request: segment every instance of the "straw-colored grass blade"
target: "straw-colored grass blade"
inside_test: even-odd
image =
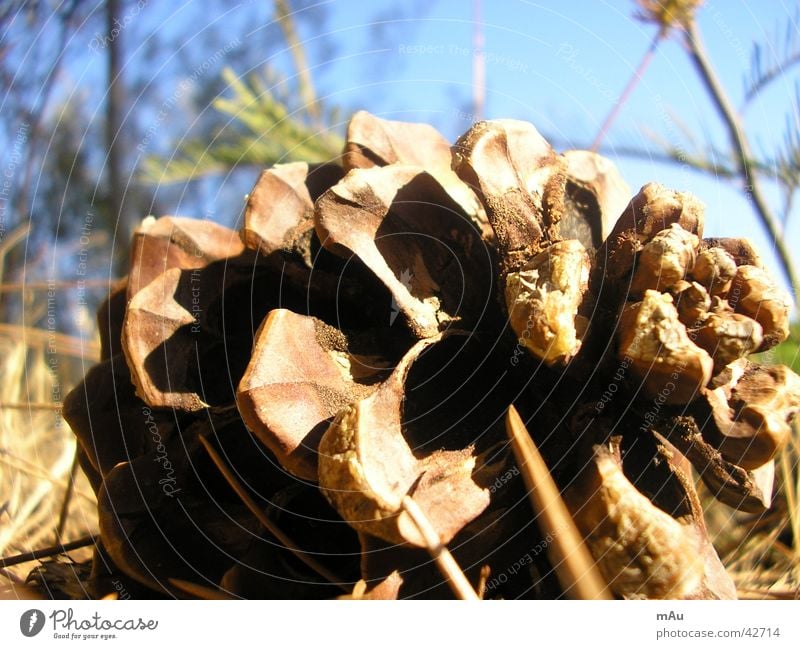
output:
[[[506,427],[519,468],[529,492],[529,497],[542,533],[550,535],[553,541],[548,548],[548,555],[555,569],[559,582],[569,596],[578,599],[613,599],[609,589],[586,546],[575,524],[545,463],[514,406],[510,406],[506,419]]]

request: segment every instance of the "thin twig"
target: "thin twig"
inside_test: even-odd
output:
[[[402,502],[403,508],[419,531],[426,545],[426,548],[447,581],[456,596],[463,600],[481,600],[447,548],[442,543],[432,524],[413,498],[405,496]]]
[[[691,156],[680,150],[670,148],[661,151],[657,151],[622,145],[600,149],[602,154],[611,156],[645,160],[651,163],[677,165],[688,165],[694,170],[704,173],[716,179],[722,178],[731,179],[739,177],[736,171],[709,159]]]
[[[571,596],[578,599],[613,599],[607,586],[584,542],[545,463],[514,406],[510,406],[506,418],[506,426],[519,469],[527,486],[530,500],[542,532],[553,539],[548,549],[548,553],[562,587]]]
[[[746,89],[742,108],[746,108],[764,89],[777,79],[785,75],[788,69],[800,63],[800,51],[795,51],[781,61],[776,60],[772,66],[766,70],[761,70],[759,75],[753,79]]]
[[[619,98],[611,108],[591,146],[591,150],[596,152],[605,136],[608,131],[618,116],[621,110],[628,100],[633,91],[640,82],[653,58],[660,42],[666,33],[661,28],[655,35],[648,49],[643,56],[637,68],[629,80]]]
[[[205,586],[186,580],[174,578],[169,578],[168,581],[173,585],[191,595],[199,599],[206,600],[229,600],[232,598],[218,589]]]
[[[237,479],[222,458],[204,436],[199,436],[200,441],[216,466],[226,480],[245,505],[264,527],[288,550],[315,572],[345,592],[349,592],[348,584],[334,574],[303,550],[289,537],[263,512]]]
[[[79,448],[76,442],[72,466],[71,467],[59,516],[56,532],[56,541],[60,544],[66,524],[69,512],[69,508],[74,490],[74,485],[79,465]]]
[[[690,57],[719,115],[727,129],[740,177],[744,185],[743,189],[747,197],[752,201],[753,209],[772,240],[784,273],[794,293],[793,297],[796,302],[800,286],[790,253],[776,219],[765,199],[758,176],[755,172],[751,150],[745,131],[738,114],[733,107],[711,64],[701,40],[695,20],[689,20],[685,27],[686,41]]]
[[[89,535],[74,541],[45,548],[25,553],[4,558],[0,558],[0,567],[8,567],[66,553],[73,550],[93,545],[99,539],[99,535]]]
[[[611,157],[625,157],[659,164],[689,166],[692,170],[704,173],[716,179],[724,178],[733,180],[739,178],[738,171],[712,159],[687,155],[685,151],[672,148],[665,148],[661,150],[654,150],[621,144],[623,145],[608,145],[601,147],[599,153]],[[556,135],[545,134],[546,139],[556,147],[564,149],[579,148],[587,148],[587,145],[576,144],[565,138],[560,138]],[[766,161],[752,160],[751,167],[757,171],[767,173],[774,169],[774,165]],[[718,157],[717,152],[713,151],[711,157]],[[659,145],[656,140],[654,144]]]

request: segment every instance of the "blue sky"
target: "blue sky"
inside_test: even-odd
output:
[[[297,20],[319,95],[346,114],[362,108],[388,118],[431,122],[453,141],[472,122],[473,1],[464,0],[372,0],[293,0],[291,5],[314,19]],[[530,121],[562,148],[588,146],[651,42],[656,28],[633,18],[635,2],[482,0],[486,82],[485,118],[511,117]],[[729,149],[726,134],[677,37],[661,43],[655,58],[605,140],[605,153],[617,163],[634,192],[652,179],[696,194],[707,206],[706,236],[747,236],[754,239],[770,268],[776,268],[771,246],[739,191],[726,181],[648,159],[630,159],[619,154],[618,147],[658,150],[657,140],[692,154]],[[234,71],[243,75],[268,65],[286,75],[293,74],[292,63],[272,16],[272,3],[151,3],[142,1],[141,11],[132,0],[124,5],[123,19],[130,15],[120,35],[127,51],[123,74],[150,82],[151,95],[129,98],[132,110],[147,127],[181,75],[188,78],[225,42],[248,54],[253,69]],[[753,42],[777,44],[787,28],[800,40],[797,5],[781,1],[709,0],[699,12],[698,22],[712,60],[735,105],[741,107]],[[103,50],[93,51],[92,40],[105,35],[97,16],[70,40],[67,64],[61,71],[63,96],[89,97],[98,133],[102,131],[105,60]],[[745,112],[745,122],[755,150],[769,152],[783,140],[787,117],[798,120],[795,87],[800,65],[768,88]],[[220,186],[201,183],[174,193],[162,207],[167,212],[231,219],[244,191],[241,180]],[[192,121],[184,96],[157,127],[146,153],[162,152],[190,130]],[[165,42],[176,34],[184,34],[181,45],[145,65],[143,56],[154,34]],[[793,248],[800,249],[800,216],[791,214],[784,236]],[[231,60],[221,59],[205,71],[191,90],[198,91]],[[765,185],[776,212],[782,201],[773,184]],[[26,54],[35,56],[40,43],[32,43]]]
[[[653,38],[655,26],[633,19],[634,2],[524,2],[515,0],[483,1],[483,13],[486,61],[486,118],[513,117],[527,120],[566,145],[586,146],[593,137]],[[332,1],[324,32],[338,44],[335,58],[314,61],[320,92],[333,104],[361,107],[394,119],[430,121],[452,139],[468,128],[471,117],[472,37],[472,2],[439,0],[426,9],[412,7],[389,21],[396,3],[384,0],[367,3]],[[728,182],[650,160],[634,160],[614,154],[616,145],[658,150],[654,137],[690,153],[708,151],[710,142],[725,152],[728,146],[723,128],[677,37],[662,43],[653,61],[604,143],[634,190],[652,179],[696,194],[707,204],[707,236],[751,236],[772,268],[771,242],[761,232],[746,201]],[[708,52],[735,105],[741,106],[753,42],[775,43],[775,34],[783,35],[787,21],[797,17],[795,6],[784,2],[725,2],[718,0],[706,3],[699,13],[699,24]],[[797,113],[793,83],[797,75],[789,74],[769,88],[761,99],[748,107],[744,116],[756,150],[770,151],[773,144],[782,140],[788,114]],[[788,241],[800,243],[800,221],[794,216],[785,232]],[[322,33],[305,33],[312,53]],[[766,186],[778,209],[780,199],[772,186]]]

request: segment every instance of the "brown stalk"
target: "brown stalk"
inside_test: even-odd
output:
[[[550,535],[554,540],[547,551],[560,583],[568,595],[577,599],[613,599],[608,588],[580,534],[541,455],[535,445],[513,404],[507,412],[506,427],[519,468],[529,492],[530,500],[542,533]]]
[[[426,548],[457,597],[463,600],[481,600],[447,548],[441,542],[438,535],[430,521],[414,500],[408,496],[404,496],[402,503],[403,508],[418,529],[426,544]]]
[[[90,535],[68,543],[53,546],[21,554],[3,558],[0,558],[0,568],[5,568],[61,554],[84,547],[95,544],[100,535]]]
[[[320,564],[303,550],[290,538],[271,520],[265,514],[236,478],[225,462],[205,437],[199,436],[200,441],[216,466],[226,480],[245,505],[264,527],[288,550],[315,572],[331,583],[339,587],[345,592],[350,592],[344,581]]]

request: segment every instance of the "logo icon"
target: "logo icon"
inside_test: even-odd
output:
[[[37,635],[43,629],[45,622],[45,615],[41,610],[35,609],[26,610],[21,616],[20,621],[20,629],[23,635],[27,637],[32,637]]]

